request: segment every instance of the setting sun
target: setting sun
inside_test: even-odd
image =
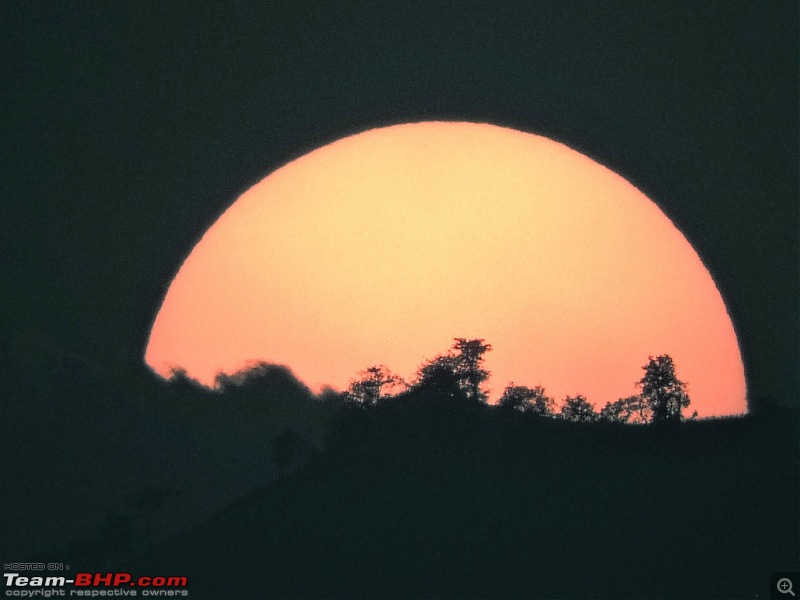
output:
[[[375,129],[337,141],[283,166],[242,195],[203,236],[177,273],[154,323],[145,359],[161,375],[178,366],[209,386],[219,371],[232,372],[255,360],[287,365],[299,378],[317,391],[327,384],[342,390],[361,368],[382,363],[410,379],[422,361],[448,349],[456,337],[485,338],[494,348],[487,356],[490,398],[495,401],[507,384],[541,385],[555,398],[581,393],[597,406],[634,393],[649,355],[671,354],[700,417],[746,412],[745,378],[738,343],[720,293],[692,246],[653,202],[623,178],[581,154],[550,139],[510,129],[475,123],[426,122]]]

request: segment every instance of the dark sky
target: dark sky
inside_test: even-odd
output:
[[[553,2],[137,3],[3,3],[0,13],[2,40],[2,201],[0,281],[4,337],[13,347],[29,337],[43,340],[111,371],[122,372],[141,357],[152,320],[172,275],[206,227],[246,188],[285,162],[336,138],[376,126],[437,118],[488,122],[549,136],[584,153],[624,176],[660,205],[700,253],[727,301],[743,350],[752,401],[769,395],[798,402],[798,247],[798,6],[796,2]],[[659,280],[659,249],[654,247],[648,281],[669,294],[670,282]]]

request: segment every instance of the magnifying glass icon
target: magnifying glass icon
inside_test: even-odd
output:
[[[782,578],[777,581],[777,588],[780,593],[785,594],[791,594],[791,596],[795,597],[795,594],[792,589],[792,581],[787,578]]]

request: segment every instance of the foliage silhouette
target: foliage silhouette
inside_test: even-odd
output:
[[[613,402],[607,402],[598,415],[598,420],[606,422],[627,423],[635,422],[638,423],[646,423],[650,421],[652,411],[644,398],[638,395],[634,395],[625,398],[621,398]]]
[[[453,358],[447,355],[440,355],[422,365],[419,370],[415,382],[411,387],[412,390],[424,391],[432,399],[443,400],[447,398],[460,398],[467,399],[466,395],[455,371],[455,364]]]
[[[490,373],[481,367],[484,361],[484,354],[492,349],[491,345],[486,343],[484,339],[474,339],[456,338],[452,349],[455,353],[455,371],[460,383],[468,398],[485,402],[489,390],[484,390],[480,387],[488,378]]]
[[[579,422],[593,422],[597,420],[598,416],[594,409],[594,405],[587,400],[584,396],[579,394],[573,397],[569,396],[565,398],[564,403],[561,409],[561,414],[562,418],[568,421]]]
[[[690,406],[690,399],[686,391],[687,387],[686,383],[677,379],[673,359],[668,355],[661,355],[657,357],[651,356],[647,365],[642,367],[645,372],[644,376],[638,383],[642,390],[642,396],[647,402],[652,412],[652,420],[653,424],[674,423],[680,423],[682,416],[681,409]]]
[[[512,383],[507,386],[497,405],[504,409],[516,410],[520,412],[534,414],[542,416],[553,416],[554,400],[546,395],[544,387],[536,386],[532,388],[525,386],[517,386]]]
[[[346,400],[358,404],[366,406],[374,406],[384,397],[386,388],[393,391],[407,387],[402,378],[395,374],[385,365],[374,365],[360,372],[359,379],[352,381],[346,393]]]
[[[626,423],[629,417],[625,409],[625,399],[620,399],[614,402],[607,402],[598,414],[598,421],[607,422]]]
[[[454,343],[448,353],[437,357],[424,363],[418,371],[415,385],[427,385],[429,381],[435,380],[443,384],[449,373],[469,400],[482,402],[486,401],[488,391],[481,387],[491,374],[482,367],[485,353],[491,350],[491,345],[486,343],[484,339],[454,338]]]
[[[287,367],[263,362],[256,362],[233,374],[218,373],[215,379],[216,390],[227,397],[256,397],[268,392],[273,397],[287,397],[295,399],[309,399],[314,396],[307,387],[299,381]]]

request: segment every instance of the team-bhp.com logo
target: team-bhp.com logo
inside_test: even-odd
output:
[[[6,596],[25,597],[45,597],[42,591],[46,588],[63,588],[51,591],[62,593],[51,594],[57,596],[75,596],[90,597],[113,596],[134,596],[169,597],[188,596],[188,592],[185,588],[188,582],[186,576],[142,576],[134,578],[129,572],[98,573],[80,572],[68,579],[63,576],[30,576],[17,573],[4,573]],[[71,590],[64,590],[65,586],[73,586]]]

